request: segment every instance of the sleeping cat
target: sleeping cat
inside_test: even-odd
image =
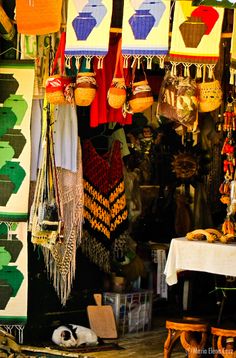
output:
[[[66,325],[62,325],[57,328],[53,331],[52,337],[52,341],[56,344],[65,347],[77,347],[83,344],[87,345],[85,346],[92,345],[97,345],[98,343],[98,338],[94,331],[88,328],[78,325],[73,324],[70,324]]]

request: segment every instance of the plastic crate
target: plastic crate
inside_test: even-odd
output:
[[[103,300],[104,304],[108,304],[112,306],[116,320],[117,328],[119,336],[129,333],[134,333],[146,331],[151,330],[152,309],[153,291],[147,290],[140,290],[130,293],[123,293],[107,292],[103,293]]]

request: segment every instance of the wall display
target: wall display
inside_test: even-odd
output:
[[[27,288],[28,282],[27,253],[27,233],[28,203],[30,176],[30,154],[31,150],[30,133],[30,121],[32,98],[34,83],[34,65],[33,61],[18,61],[11,63],[2,60],[0,68],[0,79],[1,95],[0,101],[2,105],[0,109],[0,184],[0,270],[0,321],[11,331],[14,327],[18,329],[19,336],[19,340],[22,340],[22,331],[27,319]]]
[[[221,37],[222,25],[224,13],[224,9],[206,6],[200,6],[196,7],[192,6],[190,1],[176,1],[175,6],[174,17],[170,49],[169,53],[171,61],[202,64],[210,64],[215,65],[219,58],[219,46]]]
[[[14,329],[18,329],[19,341],[22,342],[24,325],[26,324],[27,318],[27,293],[28,287],[27,254],[27,223],[5,222],[0,222],[0,298],[1,296],[0,305],[0,321],[4,328],[11,332]]]
[[[122,31],[123,35],[122,52],[125,58],[132,56],[136,57],[145,56],[148,62],[148,68],[151,68],[152,62],[152,57],[157,56],[160,60],[161,67],[164,65],[164,58],[168,51],[170,7],[170,1],[168,0],[145,1],[135,0],[125,2],[127,3],[124,7]],[[125,67],[129,64],[125,61]]]
[[[82,56],[88,56],[88,68],[89,66],[91,57],[97,56],[101,59],[107,54],[108,50],[110,27],[112,12],[112,1],[108,0],[69,0],[68,4],[67,30],[65,56],[70,57],[75,56],[79,58]],[[102,68],[102,62],[100,64]]]
[[[0,189],[1,193],[0,202],[0,220],[13,221],[26,221],[28,217],[28,201],[30,174],[30,154],[31,150],[30,135],[30,120],[33,90],[34,84],[34,65],[33,61],[17,61],[14,63],[1,62],[0,71],[0,81],[1,95],[0,101],[3,105],[0,109],[0,141],[2,145],[0,147],[0,157],[6,159],[1,162],[0,173]],[[3,150],[8,156],[2,154]]]

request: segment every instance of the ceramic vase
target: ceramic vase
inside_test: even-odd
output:
[[[10,181],[14,184],[14,188],[13,193],[17,193],[17,192],[23,181],[26,174],[24,169],[21,167],[19,162],[11,161],[7,161],[5,165],[0,169],[0,174],[3,175],[8,176]]]
[[[3,103],[10,95],[11,94],[15,94],[19,86],[19,85],[18,81],[14,78],[13,74],[0,74],[0,103]]]
[[[8,130],[9,129],[14,127],[17,121],[17,118],[15,114],[11,109],[10,107],[0,107],[0,116],[1,120],[0,133],[0,137],[2,137]]]
[[[11,258],[10,261],[11,263],[16,262],[17,259],[23,247],[23,242],[17,239],[9,240],[4,240],[0,239],[0,245],[3,245],[5,248],[9,253]]]
[[[15,297],[22,283],[24,277],[22,273],[22,272],[17,269],[17,266],[3,266],[1,271],[0,269],[0,280],[5,282],[10,285],[13,291],[12,293],[12,297]]]
[[[86,40],[90,34],[97,23],[95,18],[93,17],[91,13],[87,12],[80,12],[78,16],[72,21],[72,25],[74,29],[77,39],[78,40]]]
[[[6,164],[4,163],[7,161],[11,161],[14,156],[14,150],[10,144],[9,143],[9,142],[0,141],[0,170],[2,166]]]
[[[12,287],[3,280],[0,280],[0,298],[1,296],[0,305],[0,310],[4,310],[6,307],[12,295],[13,289],[12,291]]]
[[[17,120],[16,124],[19,125],[20,125],[23,119],[25,114],[28,107],[28,105],[24,98],[23,99],[23,95],[19,95],[11,94],[10,95],[4,102],[4,106],[6,107],[10,107],[15,114],[17,118]]]
[[[91,15],[95,18],[96,22],[96,27],[98,27],[102,21],[105,16],[107,12],[107,10],[101,0],[90,0],[87,2],[89,3],[85,5],[83,9],[83,12],[91,13]]]
[[[15,187],[13,181],[12,183],[7,175],[1,175],[0,173],[0,194],[1,192],[0,199],[0,206],[6,206],[7,203],[12,194],[13,194],[14,188]]]
[[[137,39],[141,39],[145,40],[147,37],[153,26],[155,22],[155,18],[154,17],[150,12],[151,11],[147,10],[137,9],[134,15],[133,14],[129,20],[129,23],[132,29],[133,34],[136,40]]]
[[[7,266],[11,259],[11,256],[9,252],[4,248],[6,247],[2,245],[0,241],[0,270],[4,267],[2,266]]]
[[[157,27],[159,23],[166,8],[166,6],[163,2],[162,0],[146,0],[140,5],[139,10],[149,10],[150,14],[154,16],[155,20],[154,27]]]
[[[1,142],[4,143],[4,142],[9,143],[9,144],[12,148],[13,154],[13,158],[19,158],[20,155],[26,143],[26,139],[24,135],[21,133],[21,129],[10,128],[0,139],[1,139],[0,144],[0,151],[1,149]],[[1,153],[0,155],[0,164],[1,162]],[[7,159],[5,160],[9,160],[11,159]],[[1,164],[0,166],[1,168]]]

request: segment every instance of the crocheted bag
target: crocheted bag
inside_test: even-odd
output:
[[[112,82],[108,91],[108,104],[113,108],[117,109],[122,107],[125,102],[126,98],[126,89],[125,80],[123,72],[123,57],[121,51],[121,38],[118,43],[117,50],[116,64],[114,73],[114,77],[112,80]]]
[[[217,80],[216,80],[213,72],[213,80],[207,81],[205,79],[205,70],[204,68],[203,75],[203,80],[201,83],[197,83],[199,102],[199,112],[210,112],[215,110],[220,107],[223,98],[223,94],[221,86],[221,83]]]
[[[74,92],[75,100],[75,104],[79,106],[90,106],[93,101],[95,97],[97,89],[97,85],[94,72],[78,72],[77,75],[76,79],[76,83]]]
[[[53,65],[50,76],[46,80],[45,84],[46,98],[49,104],[67,104],[72,102],[73,94],[73,79],[65,75],[65,59],[64,55],[65,45],[65,41],[66,33],[62,32],[60,40],[54,60]],[[57,68],[57,63],[60,56],[61,58],[60,74],[56,74]]]
[[[144,78],[144,80],[136,82],[135,79],[135,73],[137,64],[137,60],[133,67],[132,75],[132,79],[131,92],[129,95],[128,101],[130,109],[133,113],[137,113],[145,111],[148,108],[152,105],[154,101],[151,88],[148,83],[146,73],[145,73],[143,64],[142,62],[142,67]]]

